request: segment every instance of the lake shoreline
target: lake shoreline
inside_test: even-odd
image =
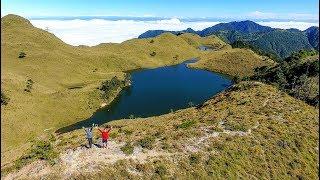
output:
[[[131,75],[142,73],[150,73],[160,71],[166,71],[164,69],[180,69],[181,73],[186,73],[188,74],[171,74],[171,77],[179,78],[179,76],[186,78],[190,78],[194,81],[205,81],[198,87],[205,86],[205,90],[198,93],[196,97],[206,97],[199,102],[203,103],[214,95],[218,94],[229,87],[233,84],[232,79],[227,75],[214,72],[203,69],[190,67],[189,65],[194,63],[199,60],[196,58],[190,58],[180,63],[167,66],[162,66],[155,68],[147,69],[149,68],[137,69],[125,72]],[[116,102],[120,103],[119,102],[123,96],[129,96],[125,94],[129,93],[124,91],[124,90],[131,87],[125,86],[127,87],[119,87],[113,94],[111,98],[103,102],[103,106],[100,104],[99,108],[88,118],[58,129],[55,132],[59,134],[64,133],[75,130],[73,127],[77,127],[88,126],[93,123],[98,124],[104,124],[108,122],[112,121],[120,119],[127,119],[131,117],[143,117],[141,118],[157,116],[169,113],[171,108],[174,111],[188,108],[187,104],[191,103],[195,105],[199,104],[198,100],[194,102],[190,101],[183,103],[185,105],[175,105],[173,106],[168,104],[161,108],[159,108],[159,113],[151,113],[147,110],[145,110],[144,115],[135,114],[138,112],[132,110],[134,113],[124,116],[122,115],[118,117],[111,118],[111,120],[109,121],[108,118],[100,117],[98,119],[99,123],[89,119],[96,119],[96,113],[104,113],[100,111],[105,111],[105,113],[113,113],[113,111],[117,111],[114,107]],[[220,89],[215,92],[217,90],[212,91],[212,88],[217,88],[219,83],[224,78],[228,84],[219,85]],[[123,113],[127,111],[135,108],[136,104],[132,104],[132,106],[125,108],[124,112],[120,110],[120,113]],[[186,95],[183,97],[188,99],[191,98],[195,98],[196,93],[194,94]],[[213,85],[203,85],[208,79],[208,77]],[[184,89],[183,84],[188,83],[184,80],[183,80],[182,84],[177,82],[181,87],[180,88]],[[197,77],[197,74],[206,74],[203,78]],[[173,100],[174,104],[181,104],[182,102],[177,101]],[[171,88],[175,89],[175,83],[169,88],[171,92]],[[149,105],[144,104],[145,108],[150,109]],[[152,95],[152,97],[148,97],[149,99],[158,98]],[[164,112],[163,109],[170,109]],[[170,72],[160,72],[165,74]],[[103,123],[101,119],[106,119]],[[159,87],[167,87],[166,85],[162,86]],[[211,91],[210,95],[206,94]],[[171,96],[167,96],[169,100]],[[190,76],[187,72],[191,73]],[[131,83],[137,83],[136,81]],[[192,73],[195,73],[193,76]],[[83,123],[87,122],[87,124]],[[199,78],[195,79],[192,78]]]

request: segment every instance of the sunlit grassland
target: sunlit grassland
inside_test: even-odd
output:
[[[259,56],[252,51],[248,49],[241,49],[237,48],[231,49],[226,49],[217,51],[202,53],[199,58],[199,61],[195,63],[190,65],[190,67],[205,69],[226,74],[233,76],[237,76],[241,77],[253,75],[255,67],[268,66],[273,66],[275,62],[266,57]]]
[[[257,178],[268,179],[272,178],[279,179],[295,178],[318,179],[318,124],[318,113],[317,109],[278,90],[273,86],[255,82],[241,82],[230,89],[216,96],[204,103],[202,107],[193,107],[156,117],[144,118],[137,118],[133,120],[118,120],[107,123],[114,127],[111,136],[114,141],[130,143],[134,146],[140,146],[143,139],[145,148],[177,154],[172,156],[158,158],[140,164],[136,161],[122,160],[111,166],[102,166],[98,173],[88,173],[74,174],[80,178],[98,177],[139,178],[141,175],[146,178],[173,177],[199,179],[218,178],[225,179],[242,177],[246,179]],[[86,142],[82,130],[77,130],[57,137],[58,144],[55,148],[64,153],[66,149],[78,147]],[[197,152],[188,154],[184,153],[186,146],[196,144],[207,132],[203,130],[213,133],[222,133],[217,137],[213,137],[206,139],[207,146],[201,147]],[[235,135],[221,132],[221,122],[229,132],[251,132],[246,135]],[[128,172],[128,168],[140,172],[140,176]],[[159,173],[158,166],[164,166],[163,171]],[[98,131],[94,136],[99,137]],[[60,177],[59,173],[55,174]]]
[[[102,101],[99,97],[99,91],[96,89],[103,80],[110,79],[115,76],[122,78],[125,71],[142,68],[153,68],[166,65],[176,64],[188,59],[196,56],[198,50],[192,47],[181,38],[171,34],[165,34],[159,37],[153,39],[153,43],[150,43],[151,39],[147,39],[143,40],[135,39],[124,42],[120,44],[103,44],[93,47],[88,47],[82,46],[76,47],[68,45],[57,38],[52,34],[40,29],[34,27],[26,20],[17,16],[10,15],[2,18],[1,35],[2,33],[1,48],[2,55],[1,62],[1,76],[2,90],[10,99],[10,103],[2,108],[1,118],[2,126],[2,136],[1,141],[2,145],[2,152],[15,148],[19,145],[23,144],[37,136],[43,134],[45,129],[53,130],[84,119],[89,117],[100,105]],[[34,82],[30,93],[24,91],[28,78]],[[20,52],[24,52],[27,55],[23,58],[18,58]],[[149,54],[153,52],[157,52],[154,57]],[[8,157],[15,154],[9,153]],[[6,157],[6,153],[1,154]]]
[[[2,90],[10,99],[8,105],[1,107],[1,131],[1,150],[3,159],[2,163],[7,163],[22,155],[28,146],[26,144],[37,137],[65,126],[87,118],[104,102],[109,103],[121,89],[116,90],[110,98],[106,100],[100,99],[101,94],[97,88],[102,82],[116,76],[123,79],[125,71],[143,68],[154,68],[162,66],[177,64],[194,57],[200,57],[200,61],[190,66],[233,75],[249,75],[255,67],[268,64],[263,59],[249,50],[233,49],[215,36],[211,36],[203,38],[188,33],[177,36],[169,33],[165,33],[155,38],[129,40],[119,44],[113,43],[104,43],[93,47],[83,46],[72,46],[65,43],[49,32],[33,27],[27,19],[13,15],[9,15],[1,18],[1,54],[1,78]],[[206,52],[198,50],[199,45],[205,45],[213,48],[218,51],[210,51]],[[33,82],[31,92],[24,91],[30,78]],[[21,52],[27,54],[22,58],[18,58]]]

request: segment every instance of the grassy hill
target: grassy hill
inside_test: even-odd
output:
[[[273,66],[274,62],[269,58],[260,56],[256,54],[251,50],[247,49],[233,48],[228,49],[217,51],[206,53],[204,53],[200,56],[199,61],[193,64],[190,64],[190,67],[205,69],[212,71],[219,72],[223,74],[227,74],[231,76],[240,76],[238,77],[250,76],[254,74],[254,69],[258,67],[265,66]]]
[[[151,39],[135,39],[124,42],[120,44],[103,44],[93,47],[75,47],[66,44],[52,34],[32,26],[29,21],[21,17],[13,15],[9,15],[1,18],[1,51],[2,55],[1,60],[1,75],[2,91],[10,100],[7,106],[1,106],[2,111],[1,116],[2,128],[2,134],[1,139],[2,147],[1,152],[12,150],[24,143],[40,134],[44,133],[44,129],[55,129],[75,122],[88,117],[99,107],[103,100],[99,98],[99,92],[96,88],[101,82],[114,76],[123,77],[124,71],[142,68],[151,68],[178,63],[190,58],[197,56],[198,50],[191,46],[183,39],[177,36],[170,34],[164,34],[156,38]],[[28,79],[31,79],[33,83],[31,92],[24,91],[28,83]],[[23,58],[18,58],[21,51],[27,55]],[[157,54],[153,56],[149,55],[153,52]],[[12,153],[8,152],[7,154],[12,157]]]
[[[90,150],[81,147],[85,142],[83,129],[58,136],[52,142],[54,149],[61,153],[57,158],[56,164],[52,166],[43,161],[39,161],[23,168],[19,172],[12,173],[7,176],[13,178],[35,178],[44,177],[54,179],[60,178],[93,179],[111,177],[118,179],[168,179],[172,178],[187,179],[209,179],[213,178],[222,179],[318,179],[319,127],[318,118],[319,114],[317,109],[278,90],[272,86],[256,82],[243,82],[205,102],[202,106],[185,109],[157,117],[143,118],[132,120],[119,120],[108,123],[114,127],[108,149],[95,148]],[[95,129],[95,137],[99,136]]]
[[[215,50],[228,49],[232,48],[231,47],[231,46],[220,39],[216,36],[212,35],[212,36],[205,37],[201,37],[198,35],[189,33],[185,33],[179,36],[184,39],[188,44],[196,48],[199,48],[199,46],[204,45],[209,47]]]
[[[3,162],[8,162],[14,157],[20,156],[28,146],[23,146],[31,140],[47,131],[53,131],[59,128],[87,118],[104,102],[109,103],[121,89],[115,89],[108,99],[100,99],[101,93],[97,88],[102,82],[116,76],[120,79],[124,78],[125,71],[142,68],[153,68],[166,65],[176,64],[190,58],[197,57],[206,52],[202,52],[197,49],[199,45],[209,45],[219,49],[232,48],[214,36],[202,38],[188,33],[178,36],[169,33],[165,33],[155,38],[129,40],[119,44],[113,43],[104,43],[93,47],[83,46],[72,46],[65,43],[49,32],[33,27],[29,21],[16,15],[7,15],[1,19],[1,50],[2,54],[1,63],[1,82],[2,86],[1,93],[9,99],[9,103],[1,108],[2,136],[1,141]],[[23,59],[18,57],[24,53]],[[25,90],[31,88],[30,92]]]

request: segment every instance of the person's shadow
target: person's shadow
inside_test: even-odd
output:
[[[99,139],[96,140],[96,143],[94,143],[93,142],[92,147],[95,146],[98,148],[102,148],[102,144],[101,146],[102,141],[100,137]],[[81,144],[81,147],[84,147],[88,149],[90,148],[88,144],[87,143],[85,144]]]
[[[100,144],[96,143],[92,144],[99,148],[103,148],[102,147]]]
[[[92,144],[92,145],[97,147],[98,148],[102,148],[102,146],[100,144],[96,143]],[[81,147],[83,147],[89,149],[89,145],[85,144],[87,145],[82,144]]]

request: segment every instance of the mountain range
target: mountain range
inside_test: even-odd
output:
[[[216,35],[224,41],[231,44],[237,41],[242,41],[254,47],[259,49],[263,52],[269,54],[275,55],[278,59],[282,59],[289,56],[294,52],[298,51],[302,49],[314,49],[319,50],[319,27],[314,26],[309,28],[304,31],[301,31],[297,29],[286,29],[272,28],[267,26],[263,26],[256,23],[252,21],[247,20],[238,22],[237,21],[226,23],[220,23],[211,27],[206,28],[200,31],[196,31],[190,28],[180,31],[151,30],[147,31],[139,36],[138,38],[149,38],[157,36],[163,33],[168,32],[178,35],[182,33],[192,33],[197,34],[203,37],[212,35]]]

